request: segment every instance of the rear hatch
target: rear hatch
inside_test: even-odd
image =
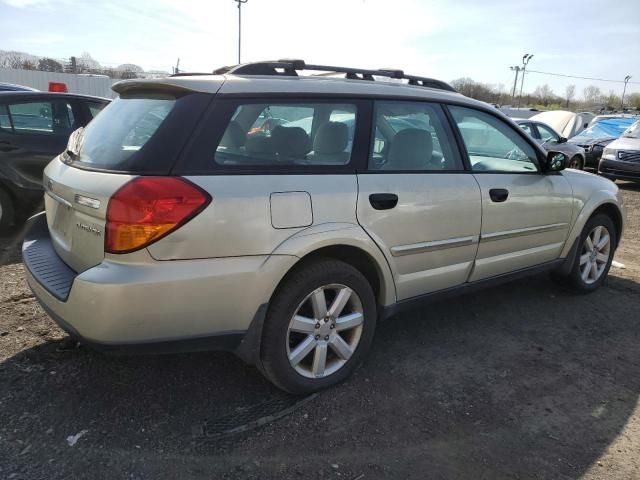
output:
[[[78,130],[71,135],[66,151],[51,162],[45,170],[44,177],[46,217],[54,248],[63,261],[78,273],[101,263],[105,255],[105,243],[107,211],[110,198],[128,182],[139,176],[168,176],[176,160],[213,96],[161,83],[131,82],[124,84],[119,97],[103,110],[86,128]]]

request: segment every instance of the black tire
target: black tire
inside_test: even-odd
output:
[[[561,275],[555,272],[553,275],[554,280],[563,285],[578,293],[591,293],[600,287],[605,281],[611,266],[617,245],[617,232],[614,224],[611,218],[605,214],[598,214],[589,219],[584,228],[578,240],[578,250],[570,273],[566,275]],[[588,283],[584,281],[581,275],[580,262],[581,256],[585,253],[584,246],[587,237],[597,226],[602,226],[606,228],[609,233],[611,245],[608,260],[602,273],[598,279],[592,283]]]
[[[571,168],[580,170],[584,170],[584,164],[583,159],[578,155],[576,155],[570,159],[568,168]]]
[[[13,203],[10,196],[8,194],[1,186],[0,188],[0,229],[4,229],[13,224],[14,218],[14,210]]]
[[[262,369],[269,380],[282,390],[295,394],[307,394],[330,387],[348,378],[362,361],[370,348],[375,332],[377,312],[375,296],[371,286],[365,277],[356,269],[345,262],[326,258],[319,258],[305,262],[295,269],[280,285],[272,298],[265,321],[262,336],[261,353]],[[296,371],[289,361],[287,349],[289,323],[298,308],[308,295],[316,289],[331,284],[340,284],[348,287],[356,293],[362,305],[363,321],[359,342],[350,358],[336,372],[320,378],[305,377]]]

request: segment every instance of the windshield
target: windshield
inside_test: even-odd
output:
[[[626,138],[631,138],[640,139],[640,120],[639,120],[628,128],[623,134],[622,136]]]
[[[620,137],[626,129],[637,120],[633,118],[607,118],[598,122],[574,137],[576,139],[615,138]]]
[[[151,139],[172,109],[176,101],[175,97],[161,94],[137,95],[133,98],[122,97],[115,100],[109,105],[83,130],[74,133],[69,143],[68,150],[75,162],[97,168],[113,170],[118,170],[134,161],[135,154]]]

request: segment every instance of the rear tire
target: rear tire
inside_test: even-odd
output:
[[[14,218],[14,212],[13,203],[10,197],[4,189],[0,188],[0,229],[4,229],[13,224]]]
[[[608,215],[598,214],[591,218],[586,224],[578,240],[578,250],[570,273],[566,275],[553,274],[553,278],[559,283],[568,287],[572,290],[579,293],[589,293],[594,291],[602,285],[607,277],[614,255],[618,240],[614,223]]]
[[[322,258],[303,263],[279,286],[271,301],[263,329],[261,352],[262,366],[267,377],[279,388],[293,394],[306,394],[327,388],[345,380],[358,367],[370,348],[375,331],[377,311],[374,293],[367,279],[355,268],[344,262],[326,258]]]

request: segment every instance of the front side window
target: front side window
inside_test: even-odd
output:
[[[376,101],[374,115],[375,119],[373,141],[369,163],[369,170],[410,171],[455,171],[463,169],[462,162],[452,146],[454,142],[452,134],[446,126],[443,111],[439,105],[419,102],[393,101]]]
[[[540,124],[536,124],[537,128],[541,138],[543,142],[556,141],[560,140],[559,139],[558,135],[546,126]]]
[[[535,138],[535,135],[531,127],[531,124],[529,123],[520,123],[519,125],[521,129],[534,138]]]
[[[68,135],[74,128],[75,121],[71,105],[64,101],[55,100],[53,101],[23,102],[8,105],[8,109],[14,131],[17,133],[22,133],[52,135],[56,134],[63,135]]]
[[[315,103],[291,103],[283,104],[247,103],[237,107],[215,151],[214,160],[218,165],[231,167],[238,166],[279,166],[296,165],[305,166],[346,165],[350,161],[356,121],[356,106],[351,104]]]
[[[505,122],[494,116],[478,110],[455,106],[450,106],[449,108],[461,134],[474,172],[538,172],[536,152],[532,146]]]

